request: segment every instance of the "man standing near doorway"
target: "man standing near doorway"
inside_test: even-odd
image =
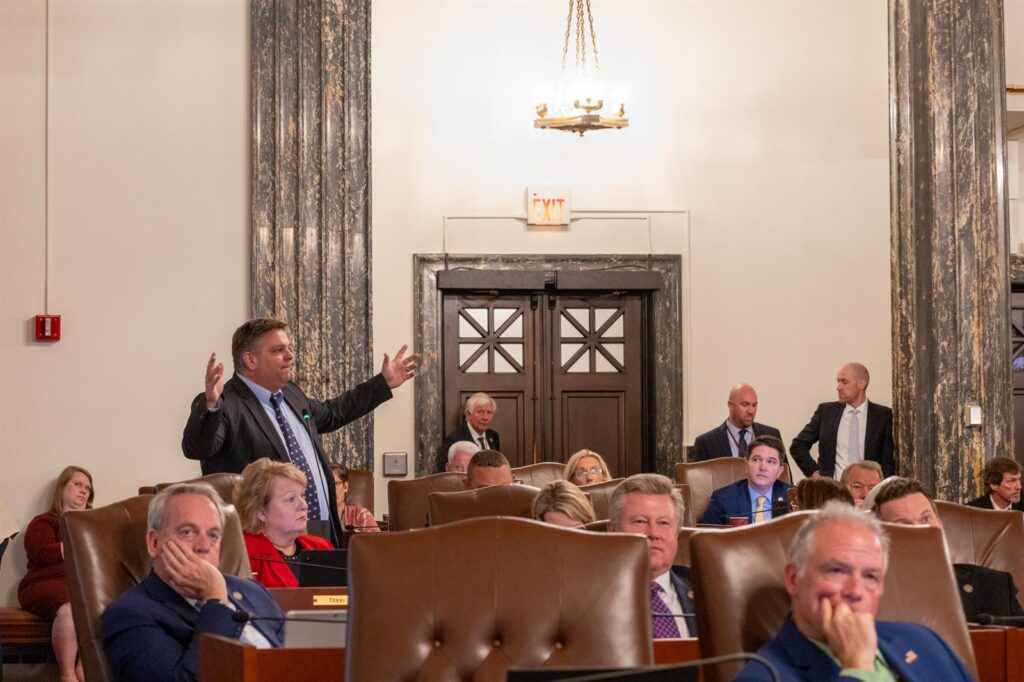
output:
[[[464,411],[464,423],[457,429],[448,434],[442,443],[439,460],[447,456],[451,446],[458,441],[469,441],[477,445],[480,450],[495,450],[500,451],[500,440],[498,432],[490,428],[496,409],[496,403],[490,396],[483,392],[479,392],[474,394],[467,399]]]
[[[750,384],[740,383],[733,387],[730,391],[727,403],[728,417],[723,424],[697,437],[694,443],[692,461],[702,461],[715,458],[734,457],[745,458],[750,441],[761,435],[768,435],[782,439],[778,429],[755,422],[758,405],[757,393]]]

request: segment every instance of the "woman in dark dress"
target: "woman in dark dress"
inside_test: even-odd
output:
[[[54,621],[51,638],[62,682],[80,681],[84,679],[80,663],[76,663],[78,649],[63,558],[63,548],[60,530],[60,517],[65,512],[91,508],[94,497],[91,474],[81,467],[69,466],[62,471],[56,482],[49,511],[35,517],[29,524],[25,533],[24,543],[28,561],[27,572],[19,584],[18,597],[22,608],[42,618]]]

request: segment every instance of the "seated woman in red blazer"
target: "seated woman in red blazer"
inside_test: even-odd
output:
[[[333,549],[333,545],[325,539],[306,534],[308,505],[304,499],[307,477],[294,465],[264,458],[251,463],[243,470],[241,483],[235,493],[234,500],[244,532],[244,537],[254,578],[266,587],[297,587],[298,557],[300,549]]]

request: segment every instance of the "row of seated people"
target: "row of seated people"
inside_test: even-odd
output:
[[[153,561],[153,573],[114,602],[103,615],[104,648],[115,679],[193,679],[198,670],[197,640],[199,632],[216,633],[262,647],[281,645],[281,612],[261,587],[216,571],[224,521],[217,495],[205,484],[178,484],[161,492],[150,505],[146,546]],[[794,541],[785,580],[793,601],[793,620],[783,625],[779,642],[768,644],[761,652],[789,675],[784,679],[828,679],[807,674],[807,664],[794,658],[793,642],[810,641],[822,649],[804,645],[800,657],[818,651],[813,671],[889,670],[905,679],[925,679],[921,673],[940,674],[939,679],[971,679],[962,664],[936,636],[923,628],[880,623],[874,623],[885,567],[883,540],[867,516],[848,504],[849,513],[833,511],[816,523],[817,532],[824,532],[826,520],[843,531],[826,541],[809,529]],[[687,568],[673,565],[684,500],[670,480],[657,474],[639,474],[623,481],[612,496],[608,529],[646,537],[651,583],[650,593],[651,631],[655,637],[696,636],[695,602]],[[573,491],[571,482],[552,482],[536,502],[535,513],[546,520],[551,509],[570,516],[572,509],[557,503],[557,490]],[[895,485],[907,482],[895,480],[884,485],[873,501],[883,519],[888,505],[906,498]],[[915,667],[904,655],[911,647],[927,659]],[[744,679],[769,679],[754,668],[744,672]],[[587,502],[576,492],[576,502]]]

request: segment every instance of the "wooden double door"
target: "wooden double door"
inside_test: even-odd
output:
[[[641,292],[491,292],[483,293],[445,293],[443,300],[444,407],[447,431],[458,426],[466,398],[481,390],[494,398],[497,408],[492,427],[500,433],[501,449],[514,467],[540,461],[566,461],[573,452],[586,447],[602,454],[616,478],[644,471],[648,448],[650,407],[648,397],[648,295]]]

